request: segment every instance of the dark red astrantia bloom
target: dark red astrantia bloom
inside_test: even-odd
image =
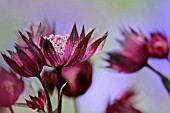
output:
[[[147,62],[149,55],[148,56],[147,46],[146,46],[148,41],[147,40],[146,38],[135,31],[131,29],[131,32],[127,31],[124,31],[122,32],[124,37],[126,38],[125,42],[119,41],[122,45],[123,46],[121,51],[117,51],[108,53],[108,54],[110,58],[107,60],[110,64],[110,66],[109,67],[118,71],[123,72],[130,73],[135,72],[142,68]]]
[[[77,64],[73,66],[65,67],[62,69],[62,75],[63,83],[67,82],[67,84],[63,89],[62,93],[66,95],[67,96],[72,97],[76,97],[81,95],[85,93],[90,86],[92,81],[92,65],[87,61],[85,62],[84,62]]]
[[[55,34],[55,27],[54,22],[52,26],[50,26],[49,21],[48,23],[47,19],[43,19],[45,20],[41,22],[38,26],[34,23],[32,23],[26,31],[25,37],[33,42],[35,42],[33,43],[39,47],[40,41],[42,37],[52,35],[50,34]],[[19,36],[18,39],[19,45],[26,46],[25,42],[20,38],[23,38]]]
[[[49,36],[41,38],[41,44],[40,42],[41,48],[45,56],[48,60],[50,64],[48,65],[57,67],[60,66],[69,66],[74,65],[81,62],[88,60],[90,57],[99,52],[103,45],[103,43],[101,42],[105,41],[106,37],[107,37],[107,33],[99,39],[95,41],[92,41],[91,39],[94,29],[92,30],[86,35],[85,34],[84,25],[81,33],[79,37],[77,30],[76,25],[77,24],[75,24],[70,35],[67,34],[63,36],[59,35],[56,35],[52,34]]]
[[[164,58],[168,56],[169,50],[169,44],[166,36],[159,32],[154,32],[156,33],[151,33],[151,39],[148,43],[147,46],[148,52],[151,57],[160,58]]]
[[[31,101],[27,100],[26,101],[27,105],[31,108],[38,111],[43,110],[44,110],[44,106],[46,105],[46,99],[44,91],[40,90],[39,89],[38,96],[39,97],[33,96],[35,97],[30,96]]]
[[[11,58],[10,58],[4,54],[2,52],[2,55],[7,64],[16,72],[22,76],[27,77],[31,77],[38,76],[42,69],[45,64],[46,66],[46,61],[42,53],[38,47],[31,41],[26,38],[21,32],[19,32],[22,38],[27,45],[26,47],[22,47],[16,44],[15,48],[17,52],[13,52],[9,50],[8,51],[11,56]]]
[[[131,89],[129,90],[127,90],[120,98],[115,100],[115,102],[111,105],[108,104],[106,111],[106,113],[143,113],[137,109],[134,107],[133,108],[133,104],[130,100],[135,94],[135,92]]]
[[[12,71],[10,72],[6,71],[5,69],[1,67],[0,76],[0,106],[3,107],[9,107],[14,104],[23,91],[24,89],[24,84],[22,80],[17,78],[17,77]]]
[[[60,84],[63,84],[67,82],[67,85],[63,88],[62,93],[66,95],[67,96],[72,97],[76,97],[81,95],[85,93],[90,86],[92,81],[92,66],[88,61],[77,64],[73,66],[65,67],[62,68],[62,83]],[[44,82],[46,86],[50,86],[48,87],[46,87],[50,90],[56,86],[60,85],[59,84],[58,75],[57,70],[48,70],[50,71],[45,71],[43,75],[42,73],[42,79],[43,77],[45,82]],[[52,79],[53,78],[55,79]]]

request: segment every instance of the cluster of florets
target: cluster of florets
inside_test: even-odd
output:
[[[61,35],[55,34],[55,30],[54,27],[50,27],[49,23],[45,20],[43,24],[42,22],[35,31],[33,27],[34,23],[30,26],[29,30],[24,33],[19,31],[20,36],[19,37],[21,41],[15,45],[16,52],[8,50],[9,56],[3,53],[1,53],[3,57],[6,62],[16,73],[7,71],[3,68],[1,68],[0,75],[0,107],[9,107],[12,113],[13,112],[11,107],[16,101],[23,91],[24,89],[24,85],[22,77],[27,77],[27,78],[34,77],[38,78],[42,85],[44,90],[38,90],[38,97],[34,96],[30,96],[31,101],[26,99],[27,106],[39,112],[41,111],[46,113],[46,105],[47,107],[48,113],[61,113],[62,98],[62,94],[63,94],[69,97],[77,97],[84,94],[88,89],[92,82],[92,76],[93,70],[92,65],[89,60],[92,56],[98,53],[102,48],[108,34],[107,32],[99,39],[95,40],[93,35],[94,29],[86,34],[84,25],[80,34],[78,32],[75,23],[70,34]],[[125,38],[125,41],[118,40],[122,46],[122,49],[118,51],[113,51],[108,53],[109,57],[106,61],[109,62],[109,68],[122,72],[130,73],[135,72],[141,69],[142,67],[147,66],[154,71],[161,77],[163,82],[166,89],[170,92],[170,87],[169,89],[170,82],[164,75],[157,71],[148,64],[148,58],[167,58],[169,53],[169,44],[167,38],[163,33],[157,32],[151,33],[151,39],[146,38],[145,36],[139,33],[132,29],[129,30],[123,30],[122,33]],[[135,91],[130,89],[123,94],[120,98],[116,99],[113,104],[109,104],[106,108],[106,113],[142,113],[141,111],[134,107],[132,102],[129,100],[135,95]],[[53,110],[51,103],[50,97],[53,93],[56,87],[58,91],[58,105],[56,109],[57,110]],[[20,74],[21,78],[19,79],[16,74]],[[47,66],[50,68],[45,68]]]

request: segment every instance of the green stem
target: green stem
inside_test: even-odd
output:
[[[75,112],[76,113],[78,113],[77,108],[76,97],[73,97],[74,106]]]
[[[62,80],[62,67],[58,67],[56,68],[58,73],[58,74],[57,78],[58,76],[57,80],[58,78],[58,87],[57,85],[58,91],[58,113],[61,113],[62,111],[62,90],[61,89],[63,85]]]
[[[11,113],[14,113],[14,111],[11,105],[9,108]]]
[[[46,113],[44,108],[43,106],[42,111],[45,113]]]
[[[47,89],[44,83],[43,82],[41,77],[39,76],[37,76],[37,77],[41,83],[44,89],[46,96],[47,101],[47,105],[48,113],[52,113],[52,106],[49,94]]]
[[[164,86],[170,95],[170,82],[167,77],[166,77],[160,72],[150,65],[148,63],[146,66],[156,73],[158,76],[159,74],[159,76],[161,79],[164,85]]]

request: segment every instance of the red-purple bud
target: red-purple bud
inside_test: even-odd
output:
[[[151,35],[151,39],[148,43],[147,46],[148,52],[151,57],[160,58],[164,58],[168,56],[169,50],[169,44],[166,36],[161,33],[157,32],[156,33],[152,33]]]
[[[48,90],[48,92],[52,95],[53,92],[55,87],[56,87],[57,81],[57,73],[54,68],[54,70],[49,70],[45,69],[42,74],[42,78],[43,82],[46,86]]]
[[[120,98],[115,100],[113,104],[109,105],[109,103],[106,110],[106,113],[143,113],[134,107],[132,101],[131,103],[131,99],[135,94],[135,92],[131,89],[129,90],[127,90]]]
[[[74,66],[64,67],[63,66],[62,73],[62,81],[63,83],[67,82],[67,84],[63,89],[62,93],[67,96],[72,97],[76,97],[81,95],[85,93],[90,86],[92,81],[92,65],[88,62],[87,61],[82,63],[81,63]],[[57,80],[57,86],[59,82]]]
[[[5,69],[1,67],[0,74],[0,106],[3,107],[9,107],[14,104],[23,91],[24,89],[24,84],[22,80],[17,78],[16,73],[15,75],[12,71],[10,72],[6,71]]]
[[[38,95],[38,97],[34,96],[35,97],[30,96],[30,100],[31,98],[30,102],[29,100],[26,100],[27,105],[31,108],[38,111],[43,110],[44,110],[45,104],[46,106],[46,101],[45,92],[41,90],[39,90]]]

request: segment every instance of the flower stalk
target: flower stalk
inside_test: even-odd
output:
[[[11,105],[9,108],[11,113],[14,113],[14,111]]]
[[[74,107],[75,113],[78,113],[77,108],[76,97],[73,97]]]
[[[159,74],[159,76],[161,79],[165,87],[169,94],[170,94],[170,82],[168,78],[166,77],[160,72],[150,65],[148,64],[146,64],[146,66],[156,73],[158,76]]]
[[[58,76],[57,75],[58,79],[57,77],[59,83],[58,84],[57,89],[58,87],[58,113],[61,113],[62,111],[62,85],[63,87],[62,78],[62,67],[57,67],[56,70],[57,68]]]
[[[49,94],[47,89],[44,83],[43,82],[41,77],[39,76],[37,76],[37,77],[41,83],[44,89],[47,101],[47,105],[48,113],[52,113],[52,106]]]

